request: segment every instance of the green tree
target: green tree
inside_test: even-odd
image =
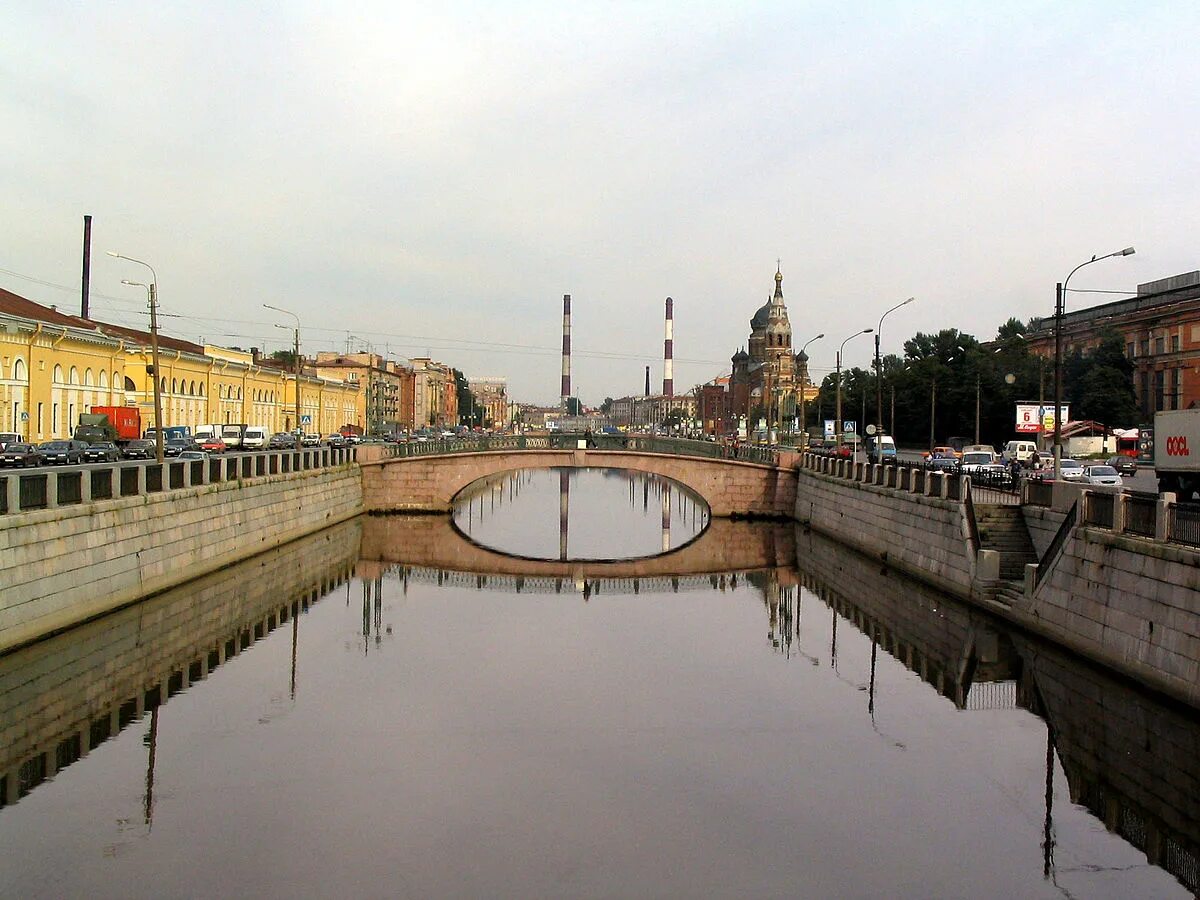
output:
[[[290,369],[294,370],[296,358],[293,350],[276,350],[271,353],[269,358],[276,361],[283,363]]]
[[[1136,422],[1138,414],[1132,379],[1133,365],[1125,354],[1124,337],[1114,329],[1107,329],[1101,334],[1100,342],[1093,352],[1085,356],[1078,353],[1072,355],[1066,368],[1064,383],[1074,404],[1071,410],[1072,418],[1098,421],[1110,427],[1128,427]]]

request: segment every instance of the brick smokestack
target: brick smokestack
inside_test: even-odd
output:
[[[84,215],[82,276],[81,299],[81,318],[89,319],[90,262],[92,215]]]
[[[571,340],[571,299],[569,294],[565,294],[563,298],[563,328],[562,351],[561,388],[561,403],[564,414],[567,409],[568,399],[571,395],[570,370]]]
[[[665,325],[663,393],[665,397],[673,397],[673,298],[667,297],[665,303]]]

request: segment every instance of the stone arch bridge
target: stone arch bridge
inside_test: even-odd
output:
[[[450,512],[456,494],[479,479],[514,470],[562,467],[624,469],[667,477],[691,489],[708,505],[712,518],[793,518],[795,513],[797,477],[794,454],[780,454],[780,461],[768,463],[627,449],[520,449],[468,450],[395,457],[367,455],[361,448],[358,456],[361,465],[364,507],[367,512]]]

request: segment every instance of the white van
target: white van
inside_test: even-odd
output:
[[[196,427],[194,433],[194,442],[199,443],[214,438],[219,437],[221,426],[214,424],[203,424]]]
[[[1015,440],[1010,441],[1006,444],[1002,454],[1002,458],[1006,463],[1016,459],[1021,465],[1028,465],[1037,449],[1035,442],[1027,441]]]
[[[241,446],[243,450],[263,450],[267,447],[271,434],[270,430],[261,426],[249,426],[245,430],[242,436]]]

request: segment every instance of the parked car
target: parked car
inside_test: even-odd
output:
[[[953,447],[947,446],[935,446],[929,451],[924,451],[922,454],[926,460],[940,457],[945,458],[959,458]]]
[[[1006,443],[1002,456],[1003,461],[1008,462],[1015,460],[1025,466],[1029,465],[1036,450],[1036,444],[1030,441],[1014,440]]]
[[[316,433],[304,433],[301,438],[301,445],[304,447],[319,447],[321,444],[321,436]]]
[[[5,449],[10,443],[22,443],[21,435],[14,433],[0,432],[0,450]]]
[[[83,461],[88,462],[114,462],[121,460],[121,452],[115,443],[107,441],[91,443],[83,453]]]
[[[1084,466],[1080,461],[1070,458],[1063,458],[1060,463],[1061,475],[1062,479],[1066,481],[1081,482],[1084,478]]]
[[[1106,465],[1111,466],[1122,476],[1132,476],[1136,475],[1138,467],[1135,459],[1131,457],[1118,455],[1110,458],[1106,461]]]
[[[267,428],[260,426],[249,426],[244,431],[241,442],[241,449],[249,451],[266,449],[272,435]]]
[[[156,449],[155,442],[150,440],[141,439],[131,441],[123,448],[122,454],[125,459],[144,459],[148,460],[156,458]]]
[[[297,448],[298,443],[295,435],[288,433],[276,433],[271,435],[267,443],[267,450],[293,450]]]
[[[167,441],[164,445],[164,457],[178,457],[186,450],[194,449],[196,445],[191,439],[173,439]]]
[[[1095,485],[1102,485],[1121,486],[1124,482],[1114,466],[1106,465],[1090,465],[1083,467],[1083,474],[1080,480],[1085,483]]]
[[[959,460],[952,454],[948,456],[936,456],[927,460],[927,468],[934,471],[951,472],[957,472],[959,468]]]
[[[215,435],[211,435],[199,442],[199,450],[208,453],[224,453],[228,448],[222,437]]]
[[[85,442],[72,440],[57,440],[44,443],[39,448],[45,463],[67,465],[80,464],[83,460],[83,454],[88,446]]]
[[[182,451],[179,455],[179,459],[187,461],[206,460],[209,458],[209,454],[203,450],[191,449]]]
[[[0,466],[11,467],[28,467],[42,465],[44,460],[38,447],[34,444],[13,442],[8,444],[0,454]]]
[[[989,472],[997,469],[1003,472],[1003,467],[997,465],[995,453],[991,449],[981,450],[964,450],[960,463],[960,468],[962,472],[969,474],[982,471]]]
[[[331,433],[326,437],[325,441],[330,447],[339,448],[346,446],[346,439],[341,433]]]

